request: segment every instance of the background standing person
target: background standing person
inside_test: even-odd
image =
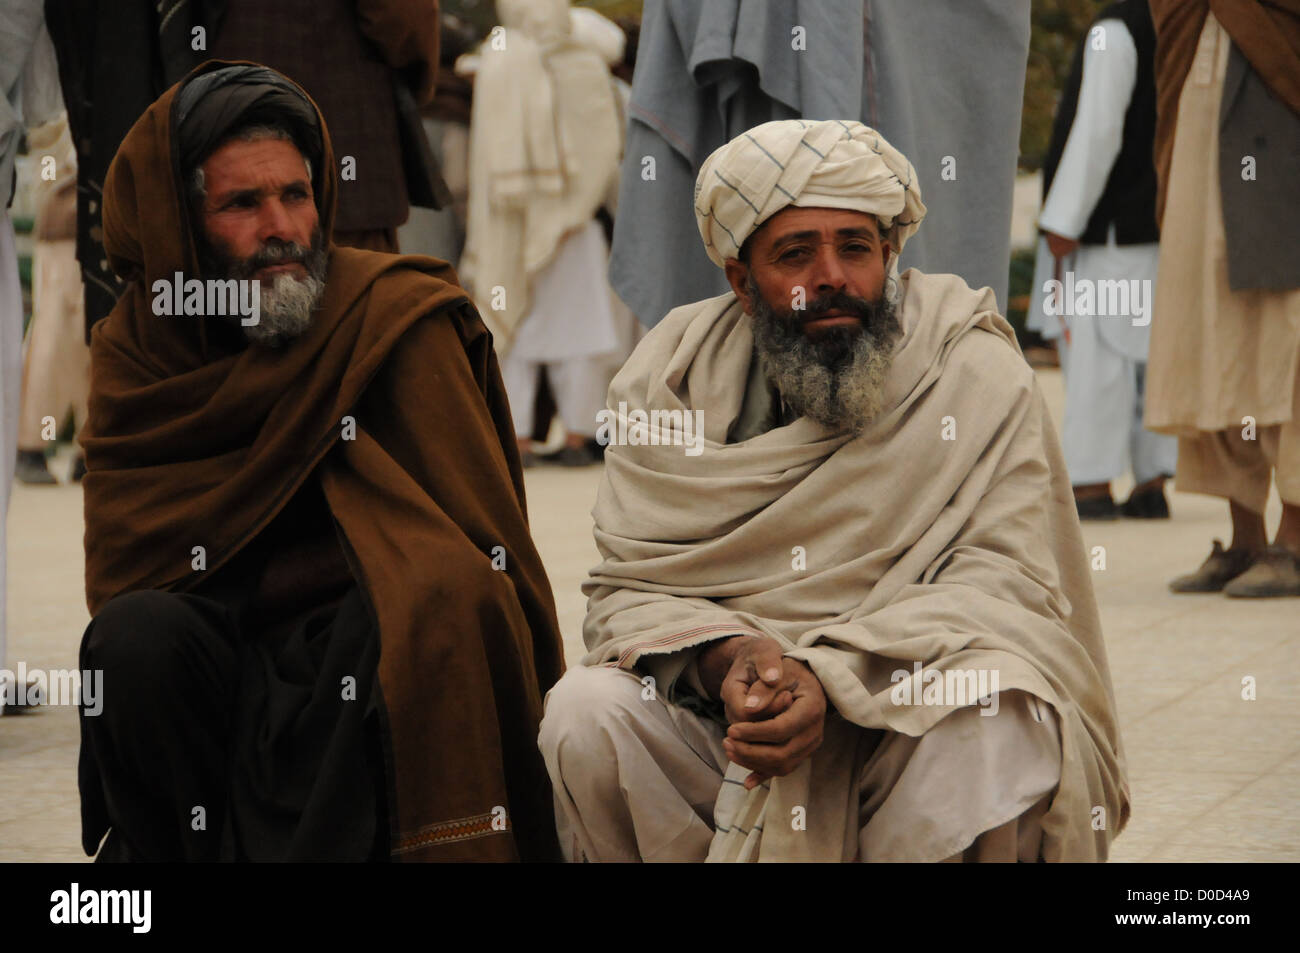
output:
[[[0,483],[0,712],[4,711],[7,688],[6,613],[7,508],[14,475],[20,405],[20,386],[22,363],[23,306],[13,227],[9,217],[14,179],[15,160],[25,125],[42,125],[58,112],[58,83],[53,50],[43,26],[43,16],[40,0],[0,0],[0,468],[4,468]]]
[[[1300,9],[1293,3],[1229,3],[1212,0],[1150,0],[1157,36],[1156,73],[1158,118],[1154,148],[1160,184],[1157,211],[1163,236],[1152,335],[1145,418],[1148,428],[1178,435],[1177,488],[1227,499],[1232,523],[1232,542],[1226,551],[1218,539],[1200,569],[1171,581],[1174,592],[1222,592],[1234,597],[1300,596],[1300,276],[1300,61]],[[1271,478],[1275,479],[1284,512],[1271,546],[1263,520]]]
[[[455,60],[478,44],[482,36],[474,22],[457,16],[452,10],[465,10],[465,0],[441,1],[439,31],[439,67],[433,101],[421,109],[422,125],[450,197],[449,203],[440,209],[412,207],[407,222],[397,230],[399,245],[409,253],[425,254],[448,261],[454,267],[458,266],[465,239],[468,195],[468,148],[472,98],[472,81],[455,73]]]
[[[492,332],[525,465],[532,463],[533,401],[541,368],[545,366],[567,437],[558,462],[581,466],[600,460],[589,446],[613,371],[630,349],[630,327],[605,277],[609,251],[596,212],[609,200],[622,148],[620,113],[609,65],[622,57],[623,34],[612,22],[601,19],[613,44],[604,59],[574,31],[568,0],[496,0],[504,31],[490,35],[476,56],[470,147],[469,221],[460,274]],[[596,28],[591,11],[584,11],[583,35]]]
[[[90,370],[90,351],[84,339],[84,301],[76,255],[76,162],[64,114],[29,133],[29,145],[34,155],[55,160],[54,179],[37,176],[39,193],[33,257],[33,312],[25,348],[18,442],[17,477],[27,484],[56,484],[46,462],[46,449],[54,440],[49,427],[59,428],[71,413],[75,432],[85,422]],[[84,474],[84,457],[78,452],[71,475],[75,482]]]
[[[277,69],[301,83],[320,104],[336,134],[341,169],[337,243],[397,251],[395,228],[405,220],[411,200],[436,205],[447,197],[420,128],[417,107],[432,98],[438,58],[437,0],[278,0],[273,4],[247,0],[44,0],[78,161],[78,256],[85,285],[86,332],[109,313],[124,287],[112,270],[104,248],[102,217],[103,185],[111,161],[131,125],[158,96],[203,61],[212,57],[255,61]]]
[[[438,0],[275,0],[206,0],[215,36],[211,56],[227,60],[249,60],[275,69],[302,85],[321,108],[333,136],[341,175],[335,239],[338,244],[392,252],[398,251],[396,228],[406,221],[410,204],[445,205],[445,190],[432,163],[417,109],[433,100],[439,61]]]
[[[1155,210],[1156,182],[1152,151],[1155,125],[1154,32],[1146,0],[1122,0],[1105,8],[1081,39],[1059,106],[1044,170],[1044,205],[1039,220],[1044,236],[1039,245],[1028,325],[1057,343],[1067,390],[1062,440],[1080,519],[1112,519],[1120,515],[1142,518],[1167,518],[1170,513],[1162,485],[1174,473],[1177,440],[1142,427],[1142,405],[1149,336],[1151,299],[1159,252]],[[1054,299],[1047,290],[1068,275],[1095,288],[1102,282],[1123,282],[1130,314],[1112,315],[1095,306],[1088,315],[1066,307],[1059,287]],[[1136,484],[1127,501],[1117,508],[1109,485],[1131,466]]]
[[[912,156],[920,184],[929,194],[944,195],[938,222],[906,252],[899,266],[958,274],[974,287],[990,286],[1005,306],[1010,255],[1010,224],[1030,26],[1030,0],[972,0],[943,6],[906,0],[791,0],[777,4],[749,4],[736,0],[646,0],[640,34],[610,271],[613,288],[642,323],[650,327],[676,306],[727,292],[727,285],[696,244],[681,239],[695,228],[691,193],[699,167],[712,151],[752,127],[770,120],[858,117]]]
[[[108,315],[125,287],[110,266],[104,245],[102,216],[103,186],[111,161],[130,127],[156,97],[208,56],[195,46],[195,28],[205,27],[206,0],[115,0],[111,4],[92,0],[45,0],[45,17],[57,56],[59,78],[77,157],[77,257],[82,273],[87,343],[92,325]]]

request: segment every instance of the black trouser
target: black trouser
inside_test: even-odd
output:
[[[311,612],[273,644],[255,635],[229,603],[195,595],[143,590],[113,598],[90,623],[81,646],[81,669],[102,671],[102,712],[94,717],[81,712],[80,778],[84,850],[93,854],[109,826],[131,859],[144,861],[277,860],[362,860],[387,854],[386,800],[375,681],[379,641],[360,593],[355,589],[337,606]]]

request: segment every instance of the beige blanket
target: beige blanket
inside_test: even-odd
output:
[[[891,675],[902,668],[996,670],[1000,690],[1023,689],[1051,704],[1062,728],[1062,777],[1044,825],[1043,856],[1051,861],[1103,859],[1129,814],[1128,786],[1109,673],[1085,552],[1061,450],[1040,390],[989,290],[973,291],[955,277],[908,271],[900,280],[904,329],[879,418],[854,440],[804,418],[738,444],[725,445],[725,434],[739,412],[752,350],[749,321],[731,294],[676,309],[646,337],[610,387],[610,410],[703,410],[704,452],[692,457],[663,434],[649,445],[610,447],[594,515],[602,561],[583,588],[589,597],[585,662],[654,671],[664,692],[687,661],[681,650],[734,633],[763,634],[783,642],[819,676],[832,708],[822,748],[795,773],[756,790],[726,813],[766,824],[746,840],[720,833],[710,859],[849,860],[857,854],[857,802],[850,786],[867,754],[868,727],[920,736],[957,708],[891,702]],[[802,807],[807,830],[790,822]]]

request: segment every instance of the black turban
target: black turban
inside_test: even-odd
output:
[[[177,107],[178,148],[182,172],[187,175],[235,132],[254,125],[278,126],[286,129],[301,152],[311,161],[313,170],[319,170],[322,153],[322,136],[317,112],[311,102],[298,87],[281,74],[262,66],[237,65],[204,73],[191,80],[180,92]]]

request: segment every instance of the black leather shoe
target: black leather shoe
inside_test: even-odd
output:
[[[1108,494],[1104,496],[1075,500],[1080,520],[1100,521],[1117,519],[1119,514],[1113,498]]]
[[[1132,494],[1121,506],[1120,510],[1123,516],[1131,518],[1146,519],[1170,519],[1170,511],[1167,499],[1162,487],[1152,487]]]
[[[591,466],[602,462],[604,455],[598,455],[585,446],[575,447],[566,446],[556,453],[539,457],[539,462],[566,467],[582,467]]]
[[[16,478],[26,484],[33,485],[54,485],[58,482],[49,471],[44,453],[38,450],[34,451],[27,451],[19,450],[17,456],[15,470]]]

